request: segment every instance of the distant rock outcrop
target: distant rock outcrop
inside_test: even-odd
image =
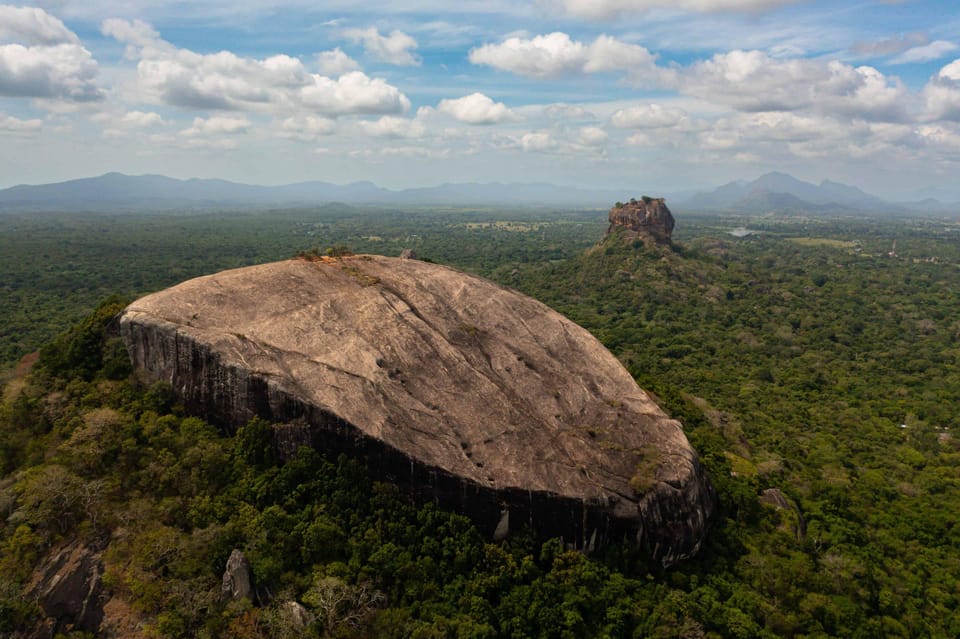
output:
[[[632,239],[641,239],[645,242],[669,245],[675,224],[674,218],[665,203],[664,198],[651,198],[644,195],[640,200],[632,199],[626,203],[619,202],[609,211],[609,219],[610,225],[607,232],[608,236],[620,227],[626,229],[628,237]]]
[[[382,479],[404,485],[416,497],[469,515],[490,537],[530,526],[544,538],[560,536],[572,547],[591,549],[611,540],[629,540],[645,547],[666,566],[697,552],[715,505],[715,494],[679,423],[667,417],[610,352],[585,330],[535,300],[476,277],[420,260],[361,255],[288,261],[234,270],[192,280],[133,302],[122,315],[121,330],[137,373],[147,381],[169,381],[188,409],[231,429],[258,415],[278,425],[276,432],[286,454],[302,443],[361,459]]]

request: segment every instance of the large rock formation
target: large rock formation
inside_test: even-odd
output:
[[[619,228],[626,229],[627,236],[631,239],[639,239],[657,244],[670,244],[675,221],[663,198],[652,198],[645,196],[638,200],[633,199],[627,203],[618,203],[610,210],[608,218],[610,223],[607,233],[609,235]]]
[[[544,536],[562,536],[568,544],[588,550],[610,539],[634,539],[667,565],[699,550],[715,496],[678,422],[667,417],[595,337],[539,302],[476,277],[423,261],[370,256],[287,261],[228,271],[192,280],[133,302],[121,317],[121,329],[136,371],[147,381],[168,380],[188,409],[232,429],[258,415],[278,424],[288,450],[299,442],[364,458],[381,478],[407,486],[416,496],[468,514],[492,537],[529,524]]]

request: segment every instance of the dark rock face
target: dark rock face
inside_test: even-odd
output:
[[[416,260],[354,255],[341,259],[295,260],[224,272],[184,283],[132,303],[121,317],[121,330],[136,371],[145,381],[168,380],[187,408],[231,430],[258,415],[278,425],[274,434],[281,456],[288,457],[302,444],[362,459],[382,479],[403,485],[420,501],[432,501],[470,516],[489,535],[502,536],[529,524],[545,538],[559,536],[576,548],[593,549],[608,541],[629,539],[645,547],[666,566],[697,552],[715,505],[714,493],[678,422],[668,418],[606,349],[587,332],[535,300],[449,268]]]
[[[629,238],[634,239],[638,238],[658,244],[670,244],[675,221],[663,198],[651,198],[644,196],[640,201],[634,200],[624,204],[619,203],[609,211],[610,226],[607,231],[608,235],[618,228],[626,228]]]
[[[30,591],[47,617],[30,635],[36,637],[52,636],[59,632],[83,631],[97,633],[103,617],[103,607],[105,600],[101,579],[103,571],[100,552],[90,547],[78,544],[71,544],[53,552],[36,573]]]

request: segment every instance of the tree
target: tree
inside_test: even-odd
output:
[[[129,301],[117,294],[103,300],[94,312],[40,351],[38,367],[45,369],[54,376],[67,378],[74,376],[90,381],[104,366],[104,347],[110,337],[108,329],[120,312],[125,308]],[[107,354],[107,364],[111,375],[124,375],[127,370],[118,360],[118,349],[112,346]]]
[[[303,596],[303,601],[316,612],[326,634],[329,635],[342,625],[359,626],[367,619],[375,609],[385,602],[385,595],[367,582],[361,582],[356,585],[350,585],[338,577],[316,574],[313,585]]]

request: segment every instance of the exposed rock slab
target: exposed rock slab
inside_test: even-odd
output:
[[[611,354],[586,331],[532,298],[446,267],[410,259],[352,255],[341,259],[293,260],[228,271],[192,280],[133,302],[122,315],[121,328],[136,371],[148,381],[168,380],[189,409],[231,428],[257,415],[286,426],[284,438],[296,441],[308,434],[312,446],[363,457],[385,478],[409,486],[417,496],[469,514],[490,534],[531,524],[545,536],[561,535],[572,545],[589,549],[611,538],[634,538],[667,565],[697,551],[714,505],[713,492],[678,422],[667,417]]]

